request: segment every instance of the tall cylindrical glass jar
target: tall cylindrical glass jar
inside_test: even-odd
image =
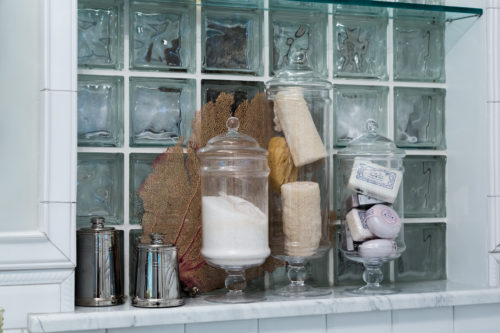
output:
[[[266,83],[266,93],[274,112],[274,135],[271,139],[268,146],[270,173],[270,242],[272,255],[287,262],[290,285],[276,291],[282,296],[317,296],[330,293],[330,291],[313,288],[305,284],[306,274],[306,263],[312,259],[324,255],[330,246],[327,228],[329,208],[329,175],[330,145],[329,128],[332,105],[331,98],[332,84],[310,69],[307,63],[306,53],[299,51],[289,56],[290,64],[278,72],[274,78]]]
[[[359,289],[349,290],[356,294],[382,294],[395,293],[395,289],[382,287],[380,283],[383,278],[381,267],[383,263],[398,258],[405,249],[403,222],[403,159],[406,152],[397,148],[391,140],[377,134],[377,123],[373,120],[367,120],[366,125],[366,133],[351,141],[345,149],[340,150],[338,154],[340,174],[340,196],[341,200],[340,217],[342,225],[341,250],[346,258],[363,264],[365,268],[363,275],[366,285]]]
[[[267,163],[267,151],[261,148],[253,138],[238,132],[239,124],[238,118],[232,117],[227,120],[228,132],[210,139],[205,147],[198,152],[201,162],[202,227],[202,247],[201,252],[206,261],[213,266],[223,268],[228,274],[226,281],[227,294],[220,296],[213,296],[207,299],[214,302],[233,303],[241,303],[259,300],[256,296],[243,293],[246,284],[244,274],[244,270],[251,267],[261,265],[270,254],[268,243],[268,181],[269,169]]]

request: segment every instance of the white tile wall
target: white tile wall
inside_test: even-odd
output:
[[[185,327],[185,333],[258,333],[258,320],[239,320],[237,321],[213,322],[207,323],[203,323],[187,324]]]
[[[391,333],[391,311],[376,311],[372,312],[350,313],[332,315],[327,315],[327,333],[344,333],[368,331],[371,333]]]
[[[185,333],[185,325],[180,324],[178,325],[169,325],[151,326],[147,326],[136,328],[130,328],[108,329],[106,333]]]
[[[454,333],[496,333],[500,332],[500,304],[485,304],[487,305],[463,306],[454,307]]]
[[[289,317],[285,318],[279,318],[259,319],[259,333],[298,333],[302,332],[313,333],[324,333],[326,330],[326,318],[322,315],[316,316]]]
[[[447,307],[445,308],[414,309],[408,310],[400,310],[392,312],[392,333],[419,333],[423,332],[428,333],[453,333],[453,307]]]

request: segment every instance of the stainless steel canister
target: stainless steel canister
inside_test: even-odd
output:
[[[134,297],[131,305],[139,307],[171,307],[183,305],[184,301],[181,296],[178,275],[177,252],[177,248],[172,245],[163,243],[163,234],[152,233],[151,236],[152,242],[149,244],[139,243],[137,247],[137,259],[135,289]]]
[[[76,297],[75,305],[84,306],[108,306],[122,304],[124,300],[123,291],[123,273],[122,269],[123,265],[122,258],[123,249],[121,244],[119,231],[114,228],[104,226],[105,219],[101,217],[95,217],[91,219],[92,225],[90,228],[82,228],[77,231],[77,252],[76,285],[75,289]]]

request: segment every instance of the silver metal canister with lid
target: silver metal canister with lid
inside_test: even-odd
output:
[[[77,231],[77,265],[76,269],[75,302],[77,306],[105,306],[118,305],[124,303],[123,284],[123,248],[119,231],[112,227],[104,227],[105,219],[101,217],[94,217],[90,220],[92,224],[90,228],[82,228]]]
[[[163,242],[164,234],[151,233],[151,244],[139,243],[137,247],[137,258],[135,292],[132,301],[132,306],[143,307],[171,307],[183,305],[184,301],[181,296],[178,274],[177,251],[177,247]]]

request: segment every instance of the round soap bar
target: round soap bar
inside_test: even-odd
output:
[[[365,241],[359,246],[358,251],[359,255],[364,258],[388,258],[392,257],[396,255],[396,250],[397,246],[395,241],[388,239],[375,239],[373,240]]]
[[[396,212],[392,208],[382,204],[378,204],[371,207],[366,213],[366,223],[369,230],[376,236],[380,238],[392,239],[396,238],[401,229],[402,224],[401,220]]]

